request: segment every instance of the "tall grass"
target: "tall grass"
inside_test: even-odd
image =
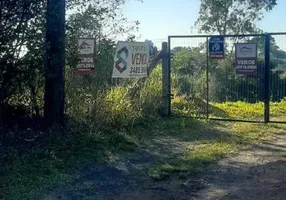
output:
[[[233,102],[232,101],[222,102],[223,103],[211,102],[209,104],[209,111],[210,117],[226,118],[239,119],[262,120],[264,115],[264,102],[251,103],[240,101]],[[172,110],[175,114],[191,116],[202,116],[206,117],[206,112],[207,102],[201,99],[195,97],[181,96],[177,95],[172,101]],[[278,102],[270,102],[270,116],[277,119],[282,118],[286,115],[286,98]]]
[[[161,111],[162,83],[162,68],[160,64],[152,73],[150,76],[139,91],[139,94],[135,100],[137,105],[140,105],[139,108],[144,116],[156,115]]]
[[[215,112],[218,110],[222,110],[228,117],[235,118],[254,118],[252,119],[262,118],[264,114],[264,104],[263,102],[251,103],[243,102],[239,101],[237,102],[233,102],[215,103],[211,103],[212,106],[218,109],[213,109],[212,116],[222,117],[220,113],[221,112]],[[273,117],[277,118],[285,116],[286,112],[286,99],[284,99],[279,102],[270,102],[270,113],[271,117]]]
[[[90,117],[94,123],[104,126],[106,125],[113,126],[118,126],[122,127],[127,126],[133,124],[135,120],[140,118],[141,114],[136,108],[132,100],[128,95],[128,88],[121,86],[116,87],[112,87],[108,89],[98,97],[95,100],[93,104],[91,114],[90,112]]]
[[[260,102],[252,104],[250,103],[238,101],[239,102],[233,102],[215,103],[211,103],[212,107],[217,109],[212,109],[212,115],[216,117],[223,117],[219,114],[222,112],[216,112],[219,110],[225,112],[226,116],[230,117],[231,118],[251,118],[255,119],[258,118],[262,118],[264,113],[264,106],[263,102]]]
[[[69,102],[68,114],[78,120],[83,119],[87,120],[99,128],[104,127],[115,127],[119,128],[124,127],[130,127],[150,117],[158,115],[161,107],[162,85],[162,70],[160,65],[154,70],[153,70],[150,76],[146,79],[139,81],[139,87],[136,87],[135,96],[129,91],[134,90],[134,81],[130,80],[117,80],[115,85],[111,86],[92,88],[92,82],[89,86],[84,80],[78,81],[86,87],[78,87],[78,83],[70,83],[71,88],[67,88],[69,96],[68,98]]]

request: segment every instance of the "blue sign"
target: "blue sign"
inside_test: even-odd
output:
[[[224,57],[224,36],[212,36],[211,38],[210,36],[209,45],[209,49],[210,57],[216,59],[223,59]]]

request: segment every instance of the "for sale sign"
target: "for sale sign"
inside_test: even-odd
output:
[[[257,44],[253,43],[239,43],[235,45],[235,66],[236,74],[243,75],[253,75],[257,73]]]
[[[113,75],[111,76],[114,78],[142,78],[147,76],[147,71],[149,63],[149,49],[148,42],[119,42],[117,46],[117,48],[114,59]]]
[[[90,74],[94,72],[94,67],[95,61],[94,63],[95,51],[95,39],[80,38],[78,41],[78,60],[79,58],[77,65],[76,64],[77,73],[82,74]]]

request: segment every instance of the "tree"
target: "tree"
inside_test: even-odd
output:
[[[134,26],[126,26],[127,22],[127,19],[122,17],[118,11],[118,8],[126,2],[123,0],[112,0],[108,1],[98,0],[68,0],[67,7],[74,12],[69,16],[66,25],[64,19],[64,2],[59,2],[48,0],[47,29],[46,51],[50,53],[46,55],[46,67],[45,76],[46,80],[45,89],[45,107],[44,111],[45,115],[45,122],[49,125],[56,123],[62,123],[64,119],[64,106],[65,102],[64,93],[64,64],[65,59],[64,52],[67,51],[67,62],[70,66],[74,67],[76,55],[76,41],[78,37],[90,37],[97,38],[97,42],[101,43],[100,38],[105,38],[113,34],[128,33],[132,30]],[[64,46],[64,38],[65,36],[64,27],[67,26],[67,37],[68,45],[66,49]],[[55,27],[60,27],[57,29],[53,28]],[[56,56],[58,55],[62,55],[62,57]],[[105,72],[109,72],[108,68]],[[57,15],[54,18],[53,15]],[[51,45],[48,44],[50,41]]]
[[[206,63],[206,49],[203,45],[199,47],[176,47],[170,51],[175,55],[172,61],[172,70],[173,74],[177,76],[178,82],[178,93],[182,95],[189,95],[193,97],[204,96],[205,94],[205,88],[204,90],[205,85]]]
[[[5,109],[9,107],[17,107],[23,105],[26,107],[30,106],[31,102],[35,103],[35,101],[30,101],[30,97],[35,100],[36,98],[34,93],[38,87],[38,81],[40,78],[42,70],[42,63],[43,51],[41,50],[43,46],[42,44],[43,36],[42,27],[44,11],[45,6],[44,1],[36,0],[12,0],[8,1],[0,1],[0,31],[1,29],[0,38],[0,106],[1,114],[13,114]],[[33,107],[37,107],[35,104]]]
[[[256,26],[257,22],[263,18],[263,10],[270,11],[276,4],[268,1],[258,0],[201,0],[199,15],[195,25],[199,30],[200,32],[209,33],[217,33],[221,35],[230,34],[239,34],[254,33],[260,31]]]
[[[114,38],[117,36],[123,36],[130,39],[135,37],[131,34],[137,30],[137,26],[138,22],[129,22],[123,15],[120,8],[126,1],[122,0],[66,0],[66,23],[63,21],[64,15],[57,12],[56,18],[52,18],[49,14],[55,14],[56,9],[46,8],[53,2],[60,3],[53,0],[16,0],[0,1],[0,108],[0,118],[2,113],[7,114],[11,113],[10,108],[22,108],[27,110],[25,117],[41,116],[43,111],[44,85],[46,85],[46,91],[45,102],[50,101],[56,102],[51,96],[59,96],[63,97],[58,90],[64,86],[58,87],[52,84],[45,83],[45,78],[48,78],[50,82],[56,79],[53,75],[59,73],[58,69],[54,68],[45,67],[43,65],[52,67],[52,63],[57,59],[56,51],[62,51],[62,47],[47,45],[51,39],[54,42],[64,42],[56,37],[51,37],[50,33],[59,30],[45,29],[45,27],[51,27],[60,23],[60,20],[56,21],[55,19],[60,17],[67,30],[64,37],[66,42],[65,49],[66,54],[65,59],[67,65],[64,67],[74,66],[74,60],[76,53],[77,37],[93,37],[97,38],[97,46],[96,67],[99,73],[91,77],[83,77],[90,80],[93,85],[108,85],[112,70],[112,60],[115,43]],[[51,115],[46,113],[52,112],[50,108],[59,104],[61,108],[58,108],[62,114],[63,101],[62,100],[54,104],[49,103],[45,110],[47,124],[52,119]],[[54,54],[50,54],[45,57],[44,51],[53,49]],[[45,41],[45,36],[49,34],[49,40]],[[52,9],[52,13],[45,12]],[[46,26],[47,22],[52,26]],[[50,22],[45,19],[49,17]],[[68,81],[74,81],[74,78]],[[64,83],[55,83],[61,85]],[[3,116],[1,120],[7,116]],[[61,118],[64,116],[60,114]]]
[[[201,0],[199,15],[195,25],[201,33],[226,35],[227,34],[236,34],[263,33],[256,25],[263,17],[263,12],[267,11],[271,11],[276,4],[276,1],[272,0]],[[225,60],[210,60],[209,62],[210,70],[209,79],[211,83],[210,92],[213,93],[209,95],[212,101],[233,101],[242,100],[251,102],[261,100],[262,95],[260,93],[261,84],[262,79],[260,77],[263,71],[258,71],[259,77],[250,77],[248,78],[235,75],[233,68],[234,52],[234,43],[238,42],[248,42],[250,41],[258,43],[258,54],[264,56],[264,37],[257,37],[253,38],[249,37],[242,38],[235,37],[230,38],[230,42],[226,42],[225,47]],[[283,53],[276,47],[273,39],[271,42],[271,48],[272,58],[275,58],[275,55]],[[258,65],[258,69],[262,70],[264,66],[263,59],[259,59]],[[276,85],[283,83],[277,81]],[[245,88],[252,88],[246,91]],[[276,67],[271,65],[273,69]],[[280,96],[276,98],[281,98]]]

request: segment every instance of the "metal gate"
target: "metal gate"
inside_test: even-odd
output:
[[[256,122],[286,122],[286,33],[273,33],[269,34],[228,35],[224,35],[224,59],[214,59],[210,57],[209,40],[215,36],[208,35],[184,36],[169,36],[168,40],[170,56],[171,82],[171,92],[173,96],[171,106],[171,111],[172,115],[207,119],[237,121]],[[235,57],[235,44],[257,44],[256,73],[246,74],[240,74],[235,69],[236,60]]]

